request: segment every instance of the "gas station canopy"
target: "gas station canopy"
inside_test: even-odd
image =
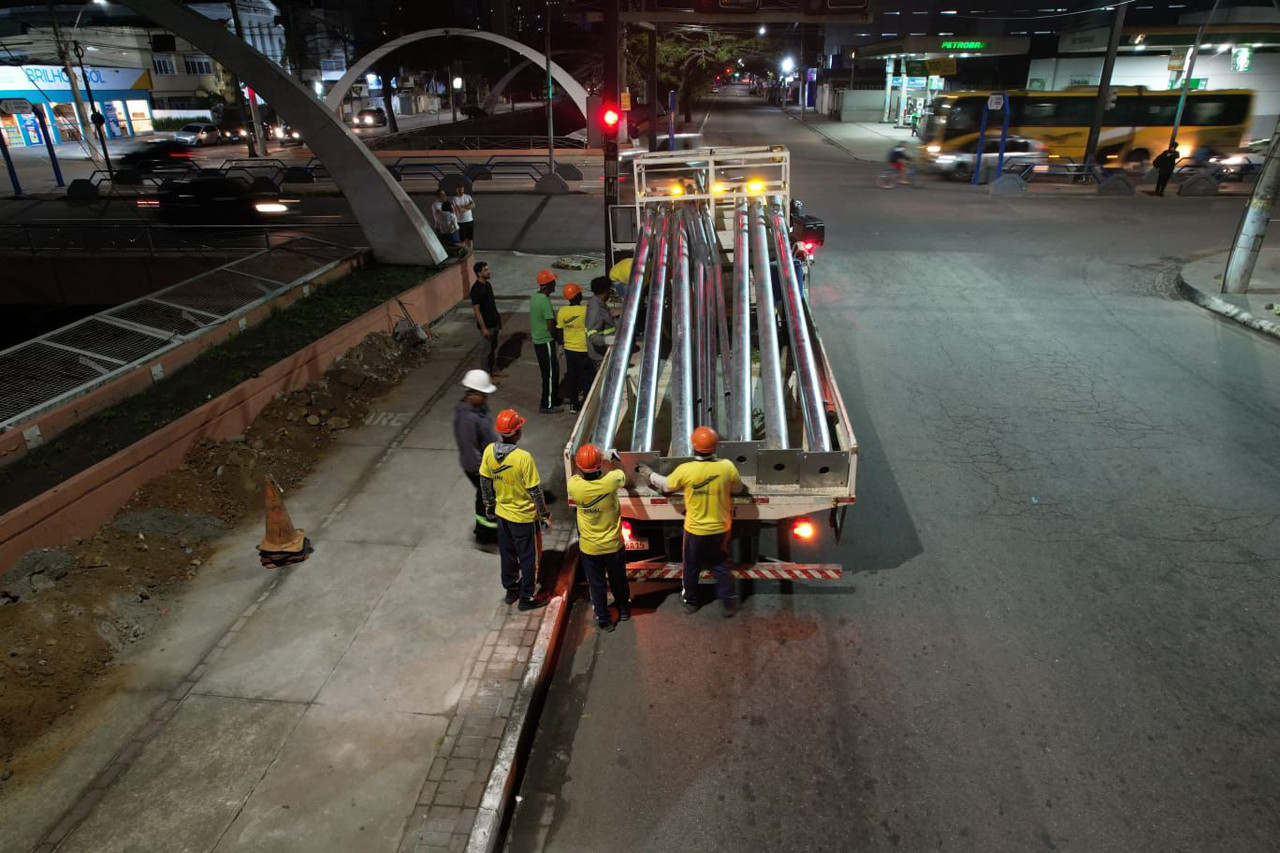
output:
[[[897,58],[932,60],[950,58],[965,58],[983,56],[1020,55],[1029,52],[1030,38],[1022,36],[991,36],[949,35],[945,36],[910,36],[860,47],[856,51],[856,59]]]

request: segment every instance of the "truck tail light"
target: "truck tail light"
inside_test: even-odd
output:
[[[802,518],[796,520],[793,524],[792,529],[792,533],[795,538],[806,541],[812,540],[816,535],[816,527],[808,518]]]
[[[633,529],[630,522],[624,520],[621,524],[621,531],[624,542],[630,542],[633,536]]]

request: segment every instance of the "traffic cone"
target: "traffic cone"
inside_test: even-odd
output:
[[[265,537],[258,545],[261,565],[273,568],[305,560],[312,548],[302,529],[295,528],[283,504],[281,490],[272,477],[268,475],[265,479]]]

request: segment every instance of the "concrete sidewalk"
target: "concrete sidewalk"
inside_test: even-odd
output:
[[[546,644],[545,609],[523,613],[502,603],[497,556],[474,548],[471,540],[473,489],[458,466],[451,425],[460,376],[476,362],[478,337],[465,303],[437,324],[438,349],[325,457],[303,488],[284,497],[295,524],[306,529],[316,549],[308,561],[275,573],[259,567],[253,548],[262,531],[257,523],[226,537],[186,593],[168,625],[121,665],[121,676],[43,741],[45,767],[23,774],[24,785],[0,799],[2,853],[61,851],[444,851],[464,848],[500,748],[506,748],[529,662],[539,637]],[[537,415],[537,364],[527,341],[525,304],[503,301],[507,322],[501,354],[509,376],[489,403],[492,412],[511,405],[531,415],[524,439],[552,493],[564,495],[560,455],[572,415]],[[556,528],[544,536],[543,593],[552,589],[573,523],[562,503],[555,504]]]
[[[1186,264],[1179,273],[1179,289],[1185,297],[1207,309],[1250,328],[1280,339],[1280,319],[1274,306],[1280,305],[1280,248],[1263,248],[1259,255],[1247,294],[1222,293],[1222,276],[1226,266],[1228,251],[1214,253]]]

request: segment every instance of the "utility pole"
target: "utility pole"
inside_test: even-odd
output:
[[[71,62],[67,44],[63,39],[59,21],[52,0],[48,4],[56,48],[68,79],[81,132],[81,138],[95,164],[102,164],[102,156],[93,140],[92,124],[89,112],[86,109]]]
[[[546,79],[546,89],[547,105],[546,109],[547,125],[547,139],[549,174],[555,174],[554,133],[553,99],[554,91],[552,71],[551,47],[550,8],[549,1],[544,8],[544,52]]]
[[[1111,81],[1126,11],[1127,5],[1117,5],[1115,9],[1113,24],[1095,101],[1094,113],[1085,148],[1083,162],[1086,166],[1094,161],[1101,126],[1110,96]]]
[[[1223,279],[1223,293],[1247,293],[1251,277],[1270,222],[1277,194],[1280,188],[1280,121],[1278,122],[1268,149],[1267,156],[1229,255]]]
[[[1219,0],[1216,0],[1199,28],[1194,42],[1189,50],[1184,63],[1184,70],[1180,90],[1180,95],[1171,134],[1169,147],[1175,147],[1177,137],[1180,127],[1190,83],[1199,51],[1199,46],[1205,35],[1206,29],[1218,7]]]
[[[248,100],[251,127],[250,136],[252,141],[250,145],[250,156],[265,156],[267,152],[267,145],[256,101],[256,95],[250,89]],[[228,0],[234,28],[237,38],[244,40],[243,30],[236,0]],[[243,98],[240,94],[240,80],[236,78],[237,99],[243,109]]]
[[[81,74],[89,101],[92,122],[96,129],[104,163],[109,176],[114,178],[104,129],[105,117],[97,108],[94,102],[89,76],[86,72],[83,62],[84,49],[75,41],[73,45],[75,54],[80,65]]]
[[[619,0],[603,0],[603,44],[602,97],[604,109],[620,110],[619,64],[621,31],[619,13]],[[619,202],[618,177],[618,140],[606,128],[603,144],[604,200],[605,209],[604,223],[606,268],[611,268],[614,262],[611,220],[612,210]],[[596,117],[588,117],[588,121],[600,120]]]
[[[647,97],[649,108],[649,122],[648,145],[649,152],[657,150],[657,122],[658,114],[657,110],[658,92],[657,57],[657,28],[655,24],[649,31],[648,36],[647,78],[648,76]]]

